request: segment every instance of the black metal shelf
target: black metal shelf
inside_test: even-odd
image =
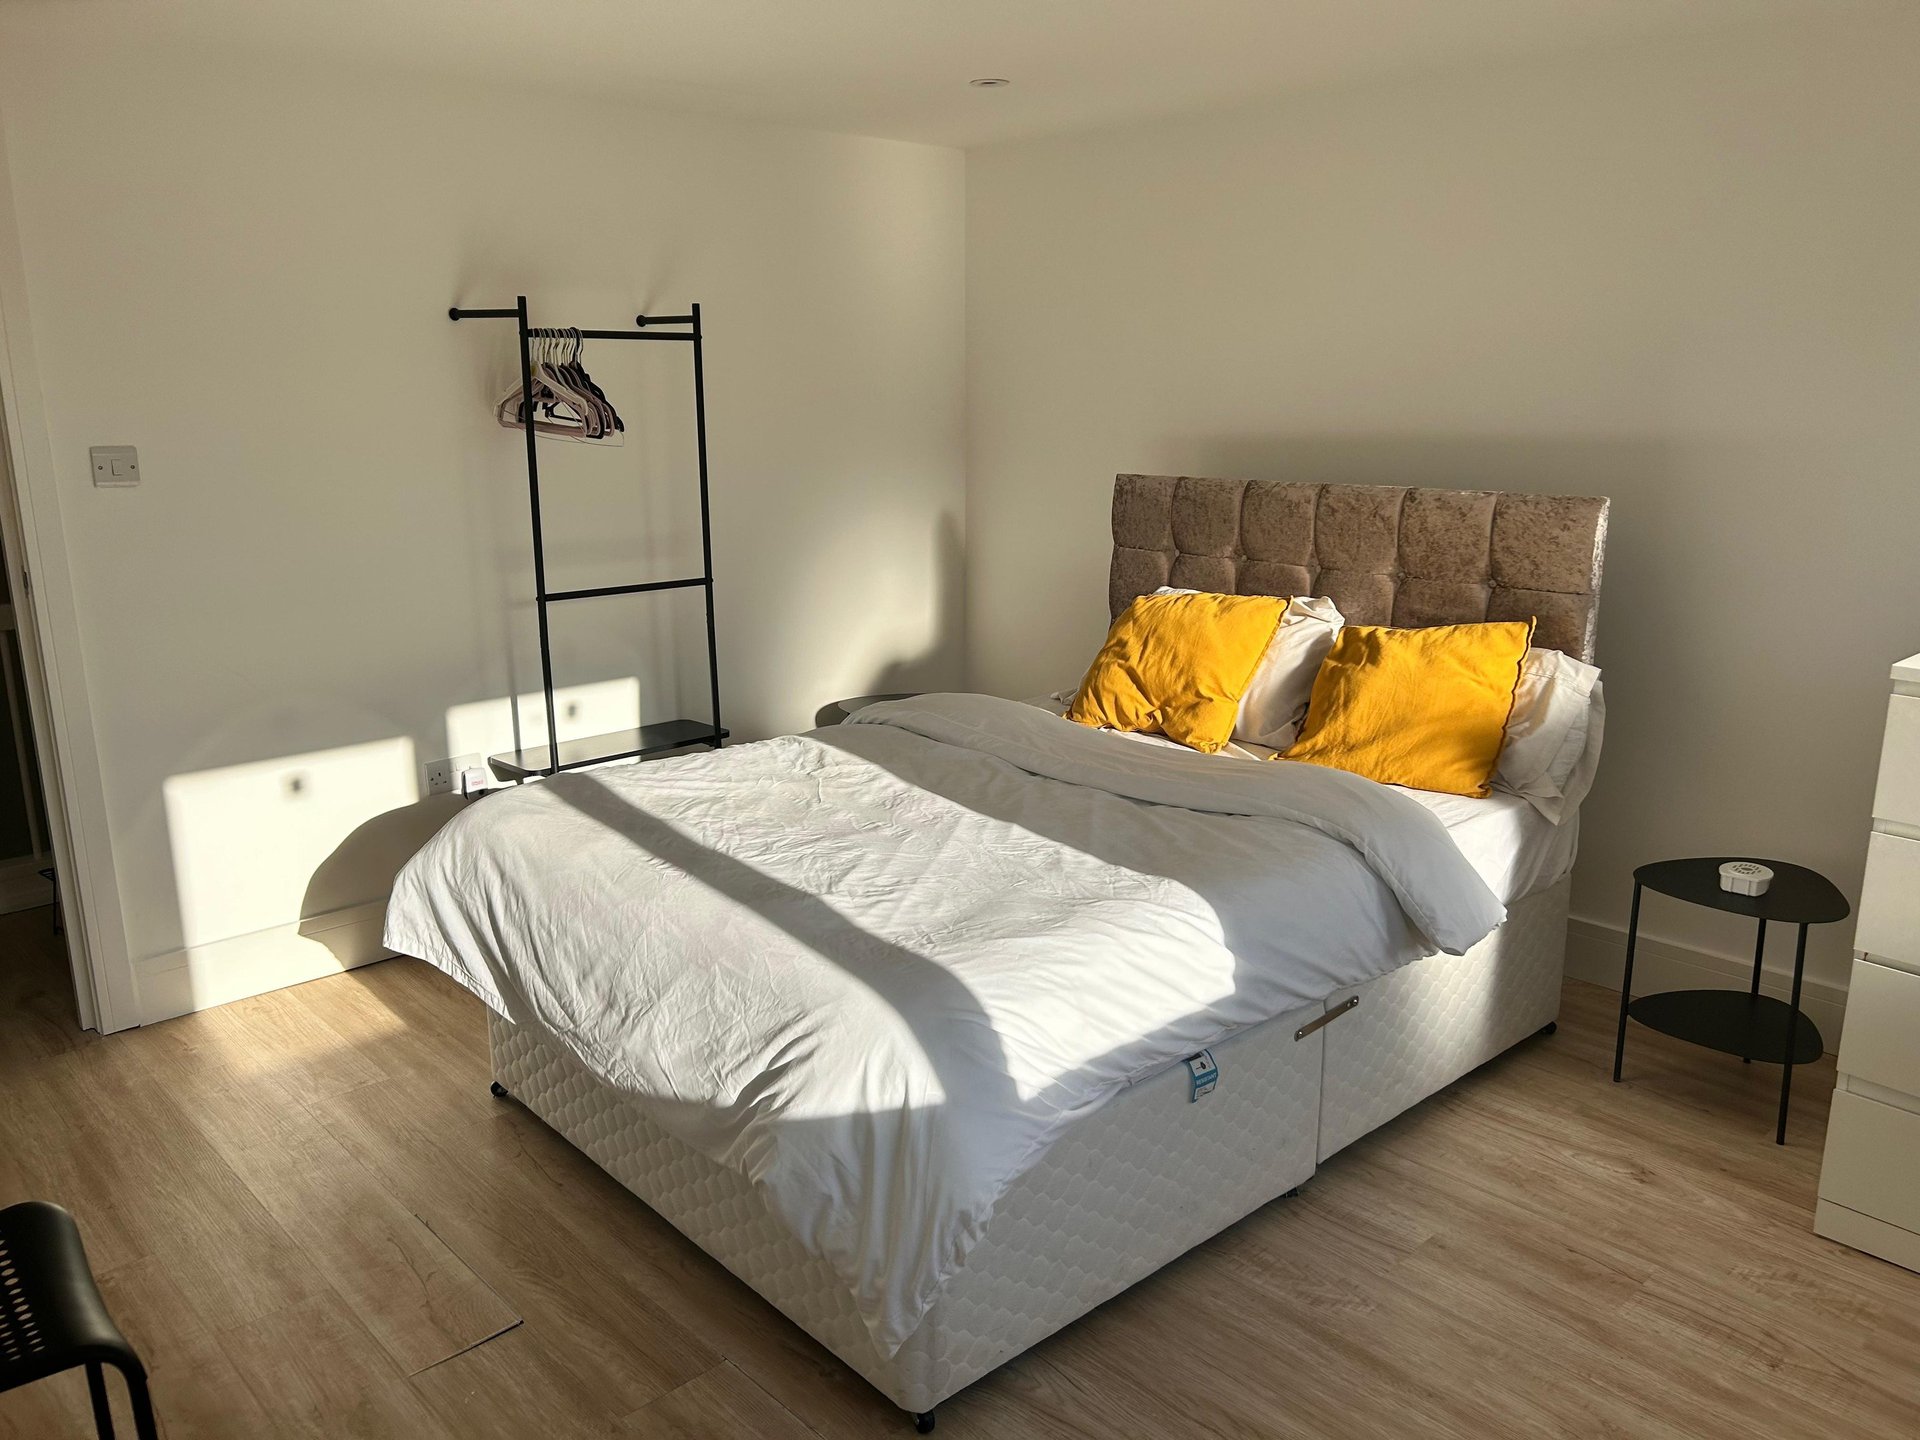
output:
[[[547,747],[539,746],[490,756],[488,763],[497,779],[514,781],[621,760],[644,758],[698,745],[717,747],[730,733],[705,722],[676,719],[598,735],[562,741],[559,745],[559,762],[555,764]]]
[[[1687,990],[1646,994],[1631,1001],[1628,1014],[1642,1024],[1667,1035],[1749,1061],[1803,1065],[1820,1059],[1824,1044],[1814,1020],[1772,996],[1732,990]]]
[[[682,341],[691,345],[702,538],[702,574],[694,577],[557,591],[547,589],[536,425],[524,427],[534,567],[534,583],[547,743],[490,757],[489,764],[498,777],[515,781],[614,760],[644,758],[699,744],[717,749],[729,734],[722,726],[719,693],[704,392],[703,337],[699,304],[692,304],[687,315],[635,316],[635,330],[564,330],[530,327],[526,297],[519,296],[514,308],[448,309],[449,319],[512,319],[517,322],[523,397],[533,395],[533,379],[530,342],[534,337],[561,334],[596,340]],[[558,736],[548,612],[549,605],[575,600],[703,587],[704,591],[711,721],[676,720],[562,742]]]

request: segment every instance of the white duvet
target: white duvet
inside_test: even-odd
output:
[[[1128,1083],[1239,1030],[1439,950],[1462,952],[1504,919],[1503,908],[1430,811],[1387,787],[1318,766],[1227,764],[1195,753],[1124,745],[1030,706],[971,694],[874,705],[840,727],[662,763],[572,774],[487,798],[445,827],[401,872],[387,913],[386,944],[435,964],[513,1022],[542,1028],[684,1142],[761,1185],[772,1210],[844,1280],[882,1353],[899,1348],[983,1230],[999,1198],[1065,1128]]]

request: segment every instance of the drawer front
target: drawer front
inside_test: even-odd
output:
[[[1920,969],[1920,842],[1877,832],[1871,835],[1854,948],[1886,959],[1904,967]]]
[[[1920,975],[1858,959],[1852,966],[1845,1025],[1837,1066],[1842,1073],[1920,1098]]]
[[[1875,818],[1907,825],[1920,826],[1920,696],[1893,695],[1890,701],[1873,812]]]
[[[1837,1089],[1833,1095],[1820,1186],[1820,1198],[1904,1228],[1920,1232],[1920,1115]]]

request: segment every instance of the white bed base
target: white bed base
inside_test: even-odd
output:
[[[1214,1045],[1219,1087],[1198,1104],[1189,1103],[1187,1070],[1179,1065],[1132,1086],[1076,1125],[1004,1196],[982,1238],[916,1330],[892,1358],[875,1349],[844,1286],[777,1221],[748,1182],[659,1130],[636,1103],[600,1081],[553,1041],[492,1016],[489,1031],[495,1080],[669,1222],[905,1410],[930,1413],[939,1402],[1265,1203],[1298,1187],[1332,1154],[1554,1020],[1560,999],[1570,881],[1563,881],[1511,905],[1507,922],[1462,957],[1430,957]]]

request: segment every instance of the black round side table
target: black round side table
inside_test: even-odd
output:
[[[1844,920],[1850,912],[1849,902],[1831,882],[1813,870],[1776,860],[1759,860],[1774,872],[1768,891],[1758,896],[1721,890],[1718,869],[1727,862],[1751,857],[1703,857],[1656,862],[1636,868],[1612,1080],[1621,1081],[1628,1016],[1662,1033],[1751,1061],[1783,1064],[1776,1143],[1784,1145],[1793,1067],[1819,1059],[1825,1048],[1816,1024],[1799,1010],[1809,925]],[[1751,987],[1748,993],[1724,990],[1671,991],[1632,998],[1631,986],[1643,887],[1694,904],[1758,920]],[[1790,1004],[1759,993],[1767,924],[1770,919],[1799,926]]]
[[[844,699],[829,703],[818,710],[815,718],[816,728],[843,723],[851,713],[876,703],[911,698],[922,692],[900,692],[868,695]]]

